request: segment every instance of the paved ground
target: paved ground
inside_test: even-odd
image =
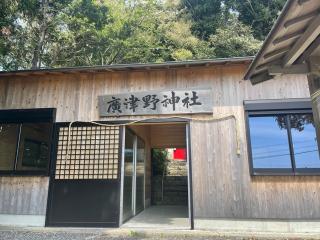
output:
[[[190,229],[190,224],[188,218],[188,206],[172,206],[162,205],[160,206],[152,206],[146,209],[136,216],[129,220],[129,221],[122,225],[122,227],[127,228],[137,228],[141,229],[142,228],[147,229],[145,228],[162,229],[183,229],[187,230]]]
[[[52,228],[32,228],[8,227],[0,226],[0,240],[127,240],[150,239],[161,240],[165,239],[180,240],[185,239],[189,240],[194,239],[205,240],[203,239],[224,240],[242,240],[283,239],[297,240],[300,239],[320,239],[320,234],[283,235],[279,234],[276,235],[259,233],[235,233],[229,232],[225,233],[221,233],[205,231],[186,231],[184,230],[172,231],[146,230],[148,231],[124,229],[98,229]]]

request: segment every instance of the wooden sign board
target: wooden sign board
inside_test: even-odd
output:
[[[171,90],[159,92],[158,91],[142,92],[123,94],[109,95],[99,96],[99,108],[100,116],[104,117],[107,116],[142,115],[176,114],[205,113],[211,113],[213,105],[212,89],[193,90]]]

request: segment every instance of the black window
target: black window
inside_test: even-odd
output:
[[[304,108],[294,109],[294,105],[279,103],[282,109],[272,109],[273,104],[269,104],[269,109],[267,104],[261,108],[255,109],[253,104],[247,107],[248,142],[251,171],[252,175],[257,175],[261,174],[266,175],[286,174],[291,175],[312,174],[316,174],[320,173],[320,161],[315,127],[312,112],[312,110],[305,105]]]
[[[53,132],[53,123],[55,115],[55,109],[26,109],[24,110],[0,110],[0,173],[5,174],[47,174],[48,172]]]

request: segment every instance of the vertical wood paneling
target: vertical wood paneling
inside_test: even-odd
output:
[[[92,120],[104,120],[99,117],[97,102],[98,95],[123,93],[139,91],[171,89],[178,88],[212,88],[213,94],[213,112],[215,116],[222,114],[232,114],[236,116],[239,125],[241,141],[241,155],[237,156],[236,152],[235,131],[235,124],[233,120],[210,122],[198,122],[194,120],[191,124],[194,210],[196,218],[271,218],[315,219],[320,217],[320,177],[303,176],[299,177],[250,177],[249,173],[243,104],[243,100],[299,98],[310,97],[309,93],[307,79],[300,75],[283,76],[254,86],[248,81],[241,80],[248,65],[227,65],[196,68],[194,67],[176,70],[168,69],[153,71],[129,72],[115,72],[80,74],[68,74],[41,76],[16,77],[0,79],[0,87],[5,86],[5,81],[9,81],[5,91],[6,97],[1,96],[2,108],[57,107],[57,121]],[[0,199],[1,211],[3,211],[3,198],[7,205],[12,193],[1,181],[0,187],[1,191]],[[22,195],[28,194],[21,190],[17,190]],[[12,205],[23,206],[18,201]],[[116,119],[129,119],[127,117]]]
[[[154,148],[162,148],[185,147],[186,143],[186,139],[185,124],[165,124],[163,125],[151,125],[150,128],[150,135],[152,136],[151,141],[151,147]]]
[[[6,177],[2,176],[4,177],[0,177],[0,214],[39,215],[45,215],[46,211],[48,188],[48,177]]]

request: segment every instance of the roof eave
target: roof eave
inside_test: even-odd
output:
[[[262,46],[254,58],[247,71],[244,77],[245,80],[250,80],[250,79],[252,76],[253,71],[257,65],[259,61],[265,52],[266,49],[271,42],[274,36],[277,32],[281,26],[286,17],[287,13],[291,7],[294,2],[294,0],[288,0],[283,8],[283,9],[280,14],[272,28],[262,45]]]
[[[148,70],[152,69],[157,70],[168,68],[190,67],[203,66],[207,66],[212,65],[233,63],[250,62],[252,61],[253,57],[235,57],[233,58],[220,58],[214,59],[194,60],[174,62],[156,63],[146,63],[124,64],[119,64],[100,66],[91,66],[75,67],[57,68],[35,69],[24,70],[10,71],[0,71],[0,77],[2,76],[30,74],[53,73],[64,73],[87,72],[102,72],[122,70],[122,71],[135,70]]]

